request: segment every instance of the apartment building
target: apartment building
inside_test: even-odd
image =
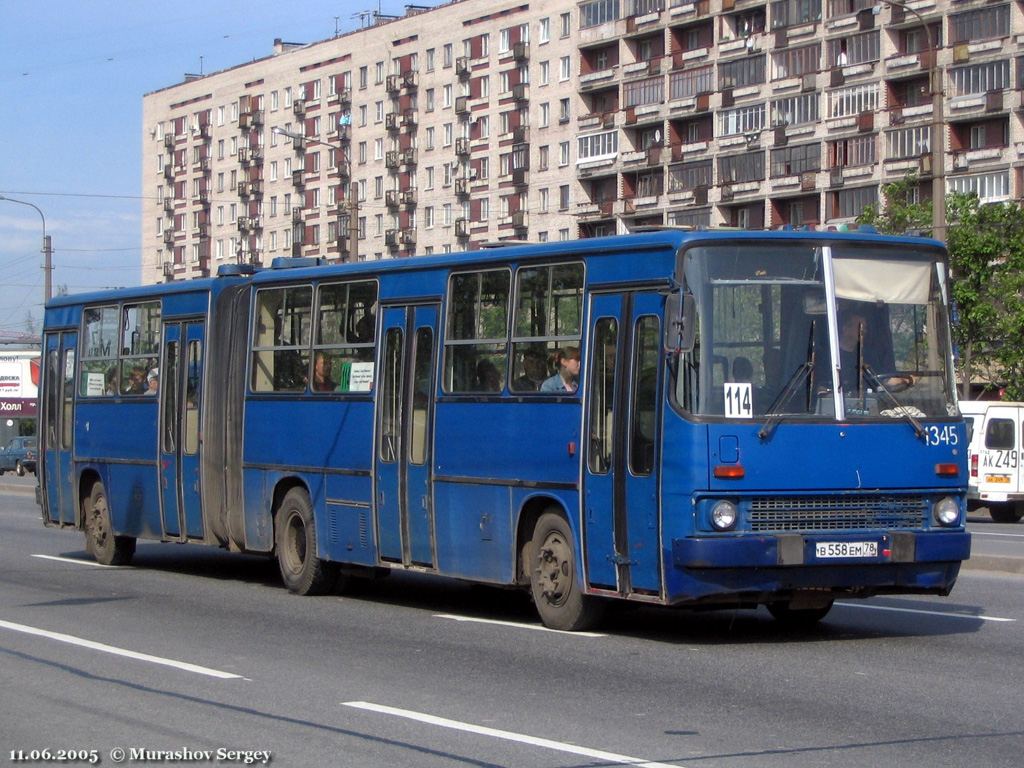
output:
[[[307,46],[275,41],[273,55],[150,93],[143,99],[143,278],[147,283],[210,274],[222,263],[265,263],[278,256],[318,256],[333,260],[369,260],[470,249],[500,239],[569,239],[622,232],[647,224],[757,227],[846,224],[879,198],[881,184],[915,173],[920,199],[930,198],[935,180],[945,190],[975,192],[986,202],[1021,197],[1024,190],[1024,4],[975,0],[550,0],[543,3],[458,0],[430,9],[409,5],[407,15]]]

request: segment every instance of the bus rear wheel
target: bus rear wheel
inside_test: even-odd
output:
[[[545,512],[538,520],[534,528],[532,540],[527,547],[529,554],[528,569],[533,599],[542,622],[549,628],[567,631],[581,631],[593,626],[601,619],[602,607],[593,597],[585,595],[577,577],[575,551],[572,533],[567,522],[561,515],[554,512]]]
[[[288,590],[298,595],[318,595],[331,591],[335,580],[335,570],[332,565],[317,556],[317,537],[312,506],[308,494],[302,488],[293,488],[286,493],[275,515],[276,554],[283,582]]]
[[[1018,523],[1024,515],[1024,507],[1014,502],[1008,502],[1006,503],[994,503],[989,506],[989,511],[993,521],[1001,523]]]
[[[89,495],[84,501],[83,516],[86,546],[87,552],[92,555],[97,562],[104,565],[127,565],[131,560],[136,550],[136,538],[127,536],[116,536],[113,532],[105,489],[101,482],[94,482]]]
[[[768,603],[767,608],[775,620],[787,627],[796,629],[809,628],[821,621],[829,612],[834,604],[831,599],[824,604],[812,607],[794,608],[790,602],[783,601]]]

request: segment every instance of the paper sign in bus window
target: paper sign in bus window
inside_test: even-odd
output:
[[[752,385],[748,382],[726,382],[724,387],[725,417],[730,418],[752,418]]]

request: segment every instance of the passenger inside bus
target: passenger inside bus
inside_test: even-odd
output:
[[[523,374],[513,382],[513,390],[518,391],[538,391],[548,376],[548,372],[544,355],[533,349],[528,349],[522,355],[522,368]]]
[[[556,373],[544,381],[540,388],[542,392],[556,393],[575,392],[577,388],[577,384],[580,368],[580,355],[578,347],[566,347],[555,352],[552,359],[552,366],[556,368]]]
[[[478,387],[479,391],[493,392],[497,392],[501,390],[501,375],[497,368],[490,360],[483,359],[478,362],[476,370]]]
[[[149,371],[146,380],[146,388],[145,395],[155,395],[158,393],[159,385],[159,375],[158,370],[155,368]]]
[[[315,356],[313,375],[313,379],[311,387],[313,391],[334,391],[338,386],[331,377],[331,363],[327,354],[323,352],[317,352]]]

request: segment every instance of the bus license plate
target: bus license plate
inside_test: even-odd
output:
[[[829,558],[858,558],[877,557],[878,551],[877,542],[820,542],[815,545],[815,556],[820,559]]]

